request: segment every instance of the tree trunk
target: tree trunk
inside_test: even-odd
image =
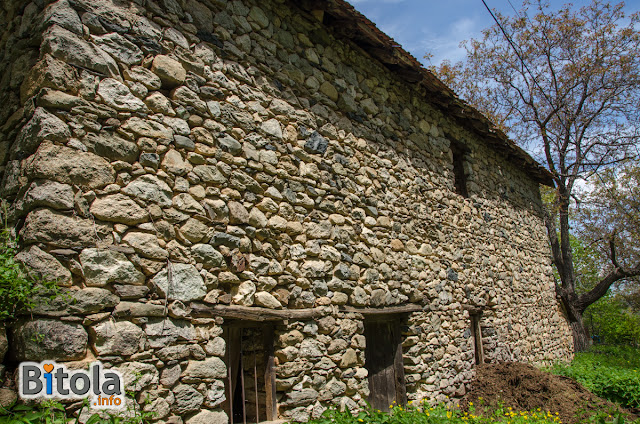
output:
[[[588,335],[581,316],[576,320],[570,320],[570,325],[574,342],[574,352],[581,352],[586,351],[592,342]]]
[[[577,299],[576,296],[563,290],[558,287],[557,290],[562,303],[565,308],[570,327],[572,331],[572,335],[574,344],[574,352],[581,352],[586,351],[592,342],[586,331],[583,321],[583,311],[576,307],[576,303]]]

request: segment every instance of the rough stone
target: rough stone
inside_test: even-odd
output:
[[[124,284],[140,285],[144,284],[144,276],[127,258],[123,253],[106,249],[87,248],[83,250],[79,256],[85,281],[88,286],[103,287],[113,282]]]
[[[92,347],[97,355],[122,355],[129,356],[141,351],[144,347],[146,336],[142,329],[136,325],[128,321],[113,322],[109,319],[90,328],[90,338]]]
[[[282,308],[282,304],[271,294],[265,291],[255,293],[255,304],[258,306],[264,307],[272,309],[277,309]]]
[[[39,362],[45,360],[66,361],[82,359],[86,351],[88,336],[82,325],[47,319],[36,319],[31,321],[22,321],[16,325],[12,334],[11,345],[13,349],[12,353],[17,361],[32,361]]]
[[[222,266],[224,262],[224,258],[222,254],[209,244],[197,244],[193,246],[192,245],[191,250],[195,260],[203,264],[205,268],[210,269],[208,268],[218,267]]]
[[[131,132],[139,136],[155,139],[160,139],[171,140],[173,136],[173,130],[157,122],[150,120],[144,120],[136,116],[130,118],[121,125],[122,130]]]
[[[83,27],[80,18],[75,10],[70,5],[68,0],[60,0],[49,5],[44,11],[42,20],[44,26],[57,25],[79,35],[83,35]]]
[[[134,225],[148,221],[149,215],[147,211],[142,208],[133,200],[127,196],[119,193],[97,199],[91,204],[90,211],[96,218],[106,221],[117,222],[128,225]]]
[[[143,53],[141,49],[118,33],[111,33],[103,35],[93,36],[93,40],[97,43],[102,50],[113,56],[116,60],[129,66],[135,65],[140,63],[144,57]]]
[[[134,112],[143,112],[147,110],[147,108],[143,101],[133,95],[126,85],[113,78],[107,78],[100,81],[97,92],[106,104],[118,110]]]
[[[157,260],[166,260],[168,257],[168,252],[159,246],[157,238],[154,234],[139,232],[129,232],[123,237],[122,241],[130,246],[139,254],[145,257]]]
[[[175,402],[172,407],[172,412],[183,415],[199,410],[204,400],[204,396],[190,385],[185,384],[181,384],[172,389],[175,397]]]
[[[103,132],[98,135],[90,133],[83,139],[83,143],[88,149],[90,151],[106,158],[116,161],[123,161],[131,163],[138,159],[139,149],[135,143],[128,141],[112,133]]]
[[[272,136],[278,139],[283,139],[282,129],[280,123],[275,119],[270,119],[270,120],[263,122],[261,127],[264,132],[268,135]]]
[[[221,149],[234,155],[239,153],[242,149],[242,145],[238,141],[231,137],[227,135],[223,135],[217,139]]]
[[[180,320],[169,318],[150,318],[148,323],[145,328],[145,332],[148,337],[151,348],[159,348],[178,341],[185,341],[190,342],[196,339],[196,332],[192,324],[188,321]]]
[[[0,388],[0,406],[4,408],[8,409],[15,404],[18,399],[18,395],[14,390],[6,388]]]
[[[153,175],[142,175],[128,184],[127,186],[122,189],[123,193],[136,197],[143,201],[146,201],[158,204],[160,206],[169,206],[173,203],[171,198],[172,192],[168,185],[157,177]]]
[[[153,61],[151,71],[155,73],[160,79],[164,87],[170,88],[182,85],[184,83],[186,76],[186,71],[182,65],[177,61],[167,56],[161,55],[157,55]]]
[[[72,187],[69,185],[47,180],[41,180],[32,182],[24,196],[23,201],[23,210],[30,210],[39,207],[47,207],[55,209],[72,209],[74,206],[74,195]]]
[[[162,371],[160,378],[160,383],[166,387],[171,387],[177,383],[181,375],[181,368],[179,364],[175,364],[164,368]]]
[[[328,147],[328,140],[321,136],[318,132],[314,131],[309,139],[305,143],[304,147],[307,152],[317,154],[324,155]]]
[[[77,85],[74,69],[62,61],[55,58],[48,54],[44,54],[44,56],[30,71],[26,76],[20,88],[20,99],[22,104],[29,98],[35,95],[43,88],[49,87],[54,89],[66,91],[66,90],[73,91]]]
[[[112,308],[119,302],[119,298],[108,290],[93,287],[90,287],[69,292],[70,298],[67,302],[68,303],[67,310],[72,314],[84,315],[97,313],[103,310]]]
[[[117,295],[122,299],[138,299],[146,296],[149,290],[146,286],[113,284],[113,287]]]
[[[254,283],[250,281],[245,281],[240,284],[232,288],[232,299],[234,304],[245,306],[249,306],[253,305],[256,291],[256,287]]]
[[[209,228],[206,224],[197,219],[191,218],[184,223],[180,229],[182,236],[191,242],[196,243],[200,241],[208,234]]]
[[[186,369],[183,371],[182,376],[183,381],[189,382],[194,381],[211,381],[226,377],[227,373],[226,366],[223,360],[214,356],[213,358],[208,358],[203,361],[192,361],[188,364]]]
[[[93,189],[101,188],[115,181],[115,173],[109,162],[93,153],[81,152],[67,147],[55,145],[49,142],[43,142],[36,152],[29,160],[26,170],[27,175],[33,178],[47,179],[73,185],[77,185]]]
[[[147,387],[157,385],[159,378],[159,374],[157,369],[154,365],[140,362],[127,362],[115,368],[122,373],[124,381],[125,389],[138,392]]]
[[[123,73],[125,80],[127,80],[141,83],[150,90],[157,90],[161,88],[161,81],[159,77],[149,70],[143,67],[139,66],[134,66],[129,69],[125,70]]]
[[[177,151],[172,149],[168,151],[165,155],[163,160],[161,166],[164,170],[170,173],[177,175],[184,175],[192,169],[191,165],[183,159],[182,155]]]
[[[204,208],[189,194],[185,193],[181,193],[173,197],[173,205],[178,209],[182,211],[187,213],[205,215]]]
[[[114,59],[105,52],[94,45],[84,40],[75,34],[57,25],[52,25],[43,35],[43,39],[41,49],[44,53],[49,53],[54,57],[73,65],[92,70],[109,77],[116,77],[120,74],[117,64]]]
[[[226,203],[229,211],[230,224],[247,224],[249,221],[249,214],[245,207],[241,203],[233,201]]]
[[[212,382],[208,389],[205,398],[205,405],[209,408],[214,408],[218,406],[223,403],[226,399],[225,386],[223,382],[219,380]]]
[[[318,392],[312,388],[301,389],[301,390],[288,393],[286,398],[283,403],[284,404],[290,407],[293,406],[305,406],[315,402],[318,396]]]
[[[154,112],[164,114],[170,116],[175,116],[175,111],[171,105],[170,100],[160,92],[152,92],[149,96],[145,98],[144,103]]]
[[[149,303],[133,302],[122,301],[117,304],[112,314],[117,317],[127,318],[136,317],[162,317],[166,315],[166,308],[162,305],[153,304]]]
[[[156,275],[153,282],[160,292],[162,296],[171,300],[179,300],[185,302],[203,299],[207,292],[203,279],[193,265],[177,263],[172,265],[172,281],[169,281],[169,272],[166,268]]]
[[[61,286],[71,286],[71,274],[68,269],[63,266],[55,257],[42,250],[33,244],[32,246],[18,253],[15,258],[15,260],[25,265],[33,277],[47,281],[54,281]]]
[[[188,424],[227,424],[229,421],[226,413],[219,411],[213,411],[203,410],[194,416],[190,418],[185,422]]]
[[[28,214],[23,228],[21,234],[23,241],[27,243],[47,243],[53,246],[64,248],[71,248],[83,246],[94,246],[96,243],[107,240],[110,235],[110,227],[99,223],[95,223],[91,220],[65,215],[46,209],[38,209]]]
[[[227,179],[215,166],[205,165],[199,165],[194,167],[193,172],[196,175],[205,183],[214,184],[219,184],[226,183]]]
[[[12,147],[12,152],[11,157],[15,159],[24,159],[29,155],[33,154],[44,140],[48,140],[51,142],[59,142],[63,143],[69,140],[71,136],[71,132],[67,124],[59,118],[42,107],[37,107],[31,118],[19,133],[15,143]]]

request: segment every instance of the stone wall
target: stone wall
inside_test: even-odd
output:
[[[402,332],[408,399],[442,400],[463,393],[475,366],[468,306],[485,309],[481,324],[487,360],[518,360],[539,364],[570,357],[571,335],[554,295],[552,267],[543,224],[538,182],[438,109],[421,90],[406,83],[355,45],[332,34],[316,15],[299,9],[294,1],[160,0],[58,0],[8,3],[2,38],[2,76],[1,191],[25,248],[18,258],[38,274],[58,280],[74,300],[39,306],[30,319],[10,327],[10,361],[52,359],[80,367],[95,359],[140,377],[135,384],[140,402],[148,396],[159,421],[227,422],[224,410],[225,346],[222,316],[196,317],[191,311],[198,305],[235,305],[273,309],[318,308],[320,319],[282,321],[276,326],[277,398],[280,417],[306,420],[334,404],[356,409],[364,407],[368,392],[363,315],[340,307],[385,307],[418,303],[424,310],[410,315]],[[469,198],[454,193],[451,142],[466,145],[465,168]]]

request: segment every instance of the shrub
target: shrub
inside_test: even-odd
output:
[[[88,407],[88,402],[85,401],[75,420],[67,416],[64,406],[59,402],[52,400],[48,400],[36,405],[21,405],[15,404],[6,409],[0,407],[0,424],[78,424],[80,421],[80,415],[83,409]],[[138,407],[133,410],[128,409],[126,414],[114,413],[106,411],[95,413],[88,418],[85,424],[148,424],[153,420],[155,413],[142,411]]]
[[[638,345],[640,342],[640,316],[631,309],[627,300],[622,295],[608,295],[592,305],[585,311],[584,318],[585,325],[591,332],[594,341],[601,343],[623,345]]]
[[[29,275],[23,265],[17,262],[14,258],[17,252],[17,239],[11,236],[10,232],[7,228],[0,230],[0,320],[13,319],[19,311],[28,311],[34,307],[34,299],[39,298],[44,300],[55,297],[59,294],[59,289],[55,282],[51,282],[39,280]]]
[[[566,376],[575,379],[586,388],[599,396],[620,404],[625,407],[634,408],[640,408],[640,352],[637,348],[614,346],[595,346],[590,352],[577,353],[571,365],[557,364],[551,369],[553,373]]]

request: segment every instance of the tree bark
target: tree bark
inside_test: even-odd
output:
[[[570,327],[571,327],[574,344],[574,352],[583,352],[587,350],[592,343],[592,341],[588,335],[582,319],[582,315],[575,321],[570,321]]]
[[[581,352],[586,351],[592,342],[588,335],[583,322],[583,310],[578,309],[576,306],[576,298],[575,293],[560,288],[560,286],[556,286],[558,296],[561,300],[566,312],[567,317],[572,333],[574,349],[574,352]]]

